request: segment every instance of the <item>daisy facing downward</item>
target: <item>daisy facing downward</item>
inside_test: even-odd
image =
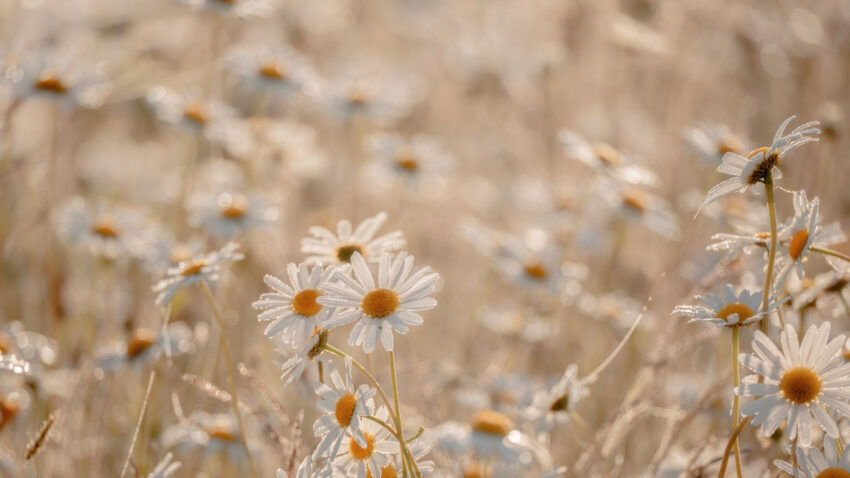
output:
[[[337,269],[336,277],[339,282],[326,283],[321,290],[323,294],[316,299],[319,304],[340,309],[322,326],[327,330],[357,321],[348,338],[349,345],[363,346],[365,353],[371,353],[379,340],[386,351],[393,351],[393,331],[405,335],[411,325],[422,325],[423,319],[417,312],[433,309],[438,302],[429,296],[435,289],[439,274],[431,272],[427,266],[412,273],[414,257],[402,251],[394,257],[384,252],[379,259],[377,286],[368,264],[360,254],[356,252],[351,257],[351,267]]]
[[[812,417],[830,438],[839,438],[839,430],[832,413],[837,412],[839,417],[850,415],[850,363],[845,363],[840,353],[846,337],[842,335],[829,340],[830,323],[826,322],[819,326],[811,326],[800,343],[795,329],[791,325],[786,326],[781,336],[782,351],[764,334],[757,330],[752,344],[756,354],[739,356],[742,364],[758,374],[744,379],[744,384],[736,389],[737,394],[742,396],[761,397],[741,408],[744,416],[754,416],[753,425],[760,425],[763,436],[771,436],[784,420],[788,419],[787,429],[791,439],[797,438],[802,446],[810,446],[812,442]],[[763,377],[763,383],[756,383],[757,376]]]

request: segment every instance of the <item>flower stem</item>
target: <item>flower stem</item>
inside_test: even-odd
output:
[[[389,364],[391,375],[393,398],[395,412],[394,417],[400,445],[402,453],[402,459],[403,463],[410,467],[411,474],[417,478],[420,476],[417,469],[414,473],[415,462],[407,448],[403,433],[403,428],[400,409],[400,404],[398,390],[396,369],[394,355],[394,351],[388,351]],[[406,467],[404,470],[404,476],[408,476],[408,471]]]
[[[224,355],[230,389],[231,399],[231,405],[237,420],[240,436],[253,478],[258,478],[257,472],[249,450],[243,422],[239,408],[239,403],[235,378],[235,372],[224,322],[222,314],[218,306],[206,281],[201,280],[200,285],[202,290],[212,310],[221,334],[221,343]]]
[[[761,331],[767,335],[769,330],[769,316],[767,313],[772,286],[773,272],[776,254],[777,240],[777,228],[776,211],[774,193],[774,186],[772,172],[768,171],[764,179],[767,203],[769,213],[771,233],[768,261],[763,292],[763,301],[762,308],[765,312],[765,316],[761,321]]]
[[[738,358],[739,352],[739,335],[740,327],[732,327],[732,356],[733,378],[733,387],[736,388],[740,385],[740,379]],[[740,399],[738,393],[734,391],[733,402],[733,431],[738,429],[740,416]],[[736,464],[736,470],[738,478],[742,478],[742,470],[741,463],[740,448],[737,437],[735,436],[733,445]]]
[[[820,253],[826,255],[838,258],[847,262],[850,262],[850,256],[829,249],[825,249],[813,246],[809,246],[809,250]]]

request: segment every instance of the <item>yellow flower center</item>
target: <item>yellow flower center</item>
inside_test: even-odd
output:
[[[201,126],[205,125],[209,121],[207,109],[205,105],[199,102],[195,102],[187,105],[184,109],[184,117],[192,121]]]
[[[365,249],[361,245],[357,244],[346,244],[338,247],[336,251],[337,258],[342,262],[350,262],[352,255],[356,252],[360,253],[365,259]]]
[[[102,214],[94,219],[92,226],[92,231],[100,236],[113,238],[118,236],[119,232],[113,217],[107,214]]]
[[[274,61],[269,61],[262,65],[259,70],[260,75],[266,78],[276,80],[281,80],[285,79],[287,75],[287,71],[284,65]]]
[[[393,313],[398,307],[399,303],[399,299],[396,293],[389,289],[375,289],[366,294],[362,301],[361,305],[364,312],[373,318],[383,318]]]
[[[397,478],[397,472],[395,468],[392,464],[387,464],[389,465],[384,466],[381,470],[380,478]],[[367,469],[367,473],[366,478],[373,478],[371,471],[371,469]]]
[[[594,151],[596,156],[604,165],[611,166],[619,166],[622,161],[620,153],[613,147],[605,143],[600,143],[595,146]]]
[[[236,438],[231,427],[221,424],[215,424],[206,431],[210,438],[213,438],[225,441],[235,441]]]
[[[788,251],[790,256],[792,260],[796,260],[801,256],[803,252],[809,237],[809,231],[806,229],[802,229],[794,233],[790,242]]]
[[[525,266],[524,269],[525,273],[532,278],[538,280],[544,280],[548,275],[546,270],[543,266],[538,263],[533,263]]]
[[[737,324],[730,324],[733,325],[740,325],[741,323],[755,315],[754,311],[747,305],[739,302],[734,302],[727,304],[717,312],[717,317],[722,319],[727,322],[730,315],[737,314],[738,318]]]
[[[65,93],[67,91],[67,87],[54,73],[45,72],[40,76],[35,85],[36,88],[43,91],[59,94]]]
[[[484,409],[475,413],[472,419],[471,426],[473,430],[487,434],[501,436],[505,436],[512,430],[514,425],[511,419],[506,415],[490,410]]]
[[[356,405],[357,403],[356,398],[352,393],[347,393],[341,396],[338,400],[335,407],[335,416],[338,423],[343,428],[348,427],[353,417]]]
[[[134,358],[140,355],[152,346],[157,341],[157,334],[153,331],[148,329],[140,328],[133,331],[130,339],[127,344],[126,351],[127,358]]]
[[[822,383],[818,374],[810,368],[798,366],[790,369],[784,373],[780,381],[779,386],[781,392],[784,397],[791,402],[798,404],[807,404],[816,399],[822,388]]]
[[[462,474],[463,478],[482,478],[485,476],[482,470],[482,466],[475,462],[465,465]]]
[[[414,153],[407,146],[396,154],[395,162],[397,166],[406,171],[411,172],[416,172],[419,168],[419,164]]]
[[[353,106],[361,106],[365,105],[368,101],[370,96],[368,92],[364,89],[360,88],[354,88],[348,92],[347,99],[348,103]]]
[[[352,457],[357,460],[365,460],[369,458],[372,454],[374,450],[374,438],[371,434],[364,432],[367,444],[365,448],[359,446],[353,437],[350,440],[350,452]]]
[[[237,195],[233,196],[226,193],[219,199],[219,206],[221,215],[230,219],[236,219],[245,215],[249,207],[249,202],[247,198],[241,195]]]
[[[0,354],[7,354],[11,351],[12,345],[12,341],[10,337],[4,332],[0,331]]]
[[[645,194],[639,191],[634,191],[628,193],[623,196],[622,201],[623,205],[630,209],[639,213],[645,211],[647,207],[647,199]]]
[[[306,289],[297,293],[293,298],[291,306],[293,311],[298,314],[307,317],[315,316],[322,308],[322,306],[316,302],[316,298],[321,294],[318,290],[312,289]]]
[[[850,472],[841,468],[833,467],[831,468],[826,468],[816,475],[816,478],[850,478]]]
[[[184,266],[181,272],[182,276],[189,276],[199,274],[202,270],[207,264],[204,259],[197,259],[190,262]]]
[[[775,152],[769,156],[765,156],[761,162],[756,166],[746,181],[749,186],[764,181],[770,171],[781,162],[778,153]],[[766,155],[770,148],[766,147],[762,147],[756,149],[749,153],[748,158],[752,158],[760,153]]]
[[[10,421],[16,416],[20,408],[18,404],[15,400],[8,397],[3,397],[0,401],[0,430]]]

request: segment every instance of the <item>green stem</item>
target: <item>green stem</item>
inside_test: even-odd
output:
[[[769,314],[767,313],[772,287],[773,270],[776,256],[777,238],[777,226],[776,211],[774,193],[774,186],[772,172],[768,171],[764,179],[767,203],[769,213],[771,233],[769,255],[763,292],[763,299],[762,310],[765,311],[765,315],[761,322],[761,331],[767,335],[769,330]]]
[[[739,352],[739,335],[740,327],[732,327],[732,356],[733,378],[733,390],[740,385],[740,378],[738,358]],[[735,392],[733,398],[733,431],[738,429],[740,417],[740,401],[738,393]],[[740,448],[737,436],[734,437],[734,452],[736,463],[737,478],[743,478],[741,463]]]
[[[850,256],[829,249],[825,249],[813,246],[810,246],[809,249],[811,251],[838,258],[847,262],[850,262]]]
[[[239,403],[235,378],[235,371],[226,332],[225,325],[222,314],[218,306],[206,281],[201,280],[200,285],[202,290],[212,310],[221,334],[221,343],[225,360],[231,397],[231,406],[236,417],[242,444],[247,457],[252,477],[258,478],[257,472],[249,450],[243,422],[239,408]]]
[[[391,374],[391,380],[393,396],[393,400],[395,413],[394,417],[395,421],[395,425],[398,433],[398,438],[402,453],[403,471],[403,476],[408,477],[408,467],[412,467],[410,456],[404,438],[397,381],[397,375],[394,355],[394,351],[388,351],[389,366]],[[418,473],[413,475],[418,477]]]

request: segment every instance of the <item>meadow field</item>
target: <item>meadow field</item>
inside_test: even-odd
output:
[[[850,1],[542,0],[0,0],[0,477],[500,478],[505,477],[760,477],[850,478],[850,247],[844,228],[850,226]]]

